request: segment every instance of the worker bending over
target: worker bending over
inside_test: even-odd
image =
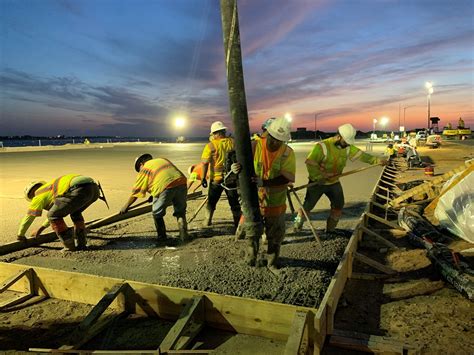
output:
[[[263,217],[264,228],[268,243],[267,256],[267,266],[272,269],[278,268],[278,260],[280,252],[280,247],[285,235],[285,215],[288,184],[295,182],[296,161],[294,151],[285,143],[291,139],[291,126],[289,121],[282,116],[271,121],[267,129],[267,134],[263,137],[258,137],[252,141],[252,147],[256,177],[252,179],[257,183],[260,211]],[[246,261],[251,267],[255,265],[259,247],[259,237],[247,237]],[[242,167],[238,162],[232,165],[233,173],[238,173]]]
[[[309,175],[309,183],[317,182],[318,184],[308,187],[304,201],[303,208],[309,213],[315,206],[321,197],[325,195],[329,198],[331,206],[330,214],[326,224],[326,232],[333,232],[335,229],[341,217],[344,204],[344,196],[342,187],[338,177],[343,171],[349,158],[352,161],[358,160],[373,165],[382,163],[386,164],[387,159],[381,159],[366,153],[362,151],[354,145],[355,141],[356,131],[354,127],[350,124],[344,124],[338,128],[338,132],[336,136],[324,140],[315,144],[312,150],[307,157],[305,162]],[[300,209],[294,221],[294,231],[301,231],[304,222],[303,217],[303,211]]]
[[[33,232],[32,236],[37,237],[50,225],[64,246],[64,250],[69,251],[75,251],[76,249],[85,249],[87,244],[85,223],[82,212],[94,202],[98,199],[100,194],[98,185],[92,178],[75,174],[68,174],[55,179],[47,183],[44,181],[36,181],[31,183],[26,187],[24,192],[26,200],[31,202],[26,215],[21,221],[17,239],[20,241],[26,241],[25,235],[35,218],[41,216],[43,210],[48,210],[47,219],[37,230]],[[67,226],[63,218],[70,215],[74,225],[74,233]],[[74,240],[74,235],[77,241],[77,247]]]
[[[204,188],[208,187],[208,201],[206,207],[206,214],[203,226],[210,226],[212,223],[212,218],[217,204],[224,189],[221,185],[224,181],[224,171],[227,155],[234,150],[234,141],[231,137],[226,137],[226,128],[221,121],[216,121],[211,126],[211,133],[212,139],[205,147],[202,153],[201,160],[203,164],[202,178],[201,183]],[[237,188],[229,190],[225,188],[225,192],[233,215],[234,226],[237,227],[241,214],[241,210]],[[209,186],[206,177],[209,172]]]
[[[144,154],[136,158],[135,163],[135,169],[138,173],[131,195],[120,211],[121,214],[126,213],[130,206],[139,198],[144,198],[148,192],[152,198],[152,213],[159,240],[167,240],[166,229],[164,218],[168,206],[173,205],[174,211],[174,215],[177,219],[181,241],[188,239],[186,216],[187,198],[186,178],[180,170],[168,160],[163,158],[159,158],[153,159],[152,155],[148,154]]]

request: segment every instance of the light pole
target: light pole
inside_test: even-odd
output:
[[[405,119],[403,121],[404,125],[404,129],[406,133],[407,128],[406,127],[406,109],[409,108],[417,106],[415,105],[412,105],[404,107],[404,114],[403,118]]]
[[[433,85],[431,82],[426,82],[425,84],[425,88],[427,89],[428,96],[427,94],[427,107],[428,105],[427,113],[428,117],[427,118],[427,127],[429,132],[430,126],[430,102],[431,94],[434,92]]]
[[[378,121],[375,117],[373,120],[373,128],[372,139],[375,139],[376,137],[375,130],[376,124]]]
[[[320,113],[315,113],[314,118],[314,128],[315,140],[317,140],[317,118]]]

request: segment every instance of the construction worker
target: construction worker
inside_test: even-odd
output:
[[[267,254],[267,266],[271,269],[277,269],[281,243],[285,234],[285,216],[288,185],[295,181],[296,164],[294,151],[285,143],[291,139],[291,124],[286,118],[280,117],[272,120],[267,129],[267,134],[252,141],[252,146],[256,176],[253,180],[257,183],[260,209],[263,219],[264,227],[268,245]],[[255,265],[259,247],[259,239],[251,236],[247,241],[246,261],[251,267]],[[234,173],[238,173],[241,168],[240,163],[236,163],[231,166]]]
[[[448,121],[446,128],[446,129],[451,130],[452,128],[452,124],[449,122]]]
[[[388,159],[392,159],[396,157],[396,154],[397,150],[391,142],[390,144],[388,144],[385,150],[384,154],[387,158]]]
[[[33,233],[32,237],[38,237],[50,224],[64,246],[64,251],[75,251],[76,248],[81,250],[86,248],[86,231],[84,218],[82,212],[99,198],[100,193],[98,185],[92,178],[76,174],[68,174],[55,179],[47,183],[44,181],[35,181],[26,186],[24,193],[26,199],[30,204],[26,215],[21,221],[17,238],[20,241],[26,241],[25,233],[31,225],[35,218],[41,216],[43,210],[48,210],[47,217],[48,219]],[[74,224],[74,233],[67,226],[63,218],[69,214]],[[75,244],[74,237],[77,241],[77,245]]]
[[[203,168],[203,164],[201,163],[197,163],[199,164],[194,164],[189,167],[188,170],[188,184],[187,188],[189,192],[189,190],[195,182],[200,182],[202,179]],[[199,184],[195,189],[199,188]]]
[[[358,160],[370,164],[377,164],[381,163],[386,164],[386,159],[381,159],[366,153],[362,151],[354,145],[355,141],[356,131],[354,127],[350,124],[344,124],[338,128],[338,132],[336,136],[329,138],[317,143],[307,157],[306,164],[309,175],[309,183],[316,182],[320,183],[309,187],[308,186],[303,207],[308,213],[313,209],[323,194],[329,198],[331,205],[330,214],[326,224],[326,231],[330,233],[334,231],[342,214],[342,209],[344,205],[344,197],[343,190],[338,178],[345,167],[348,159],[352,161]],[[300,209],[294,221],[294,231],[301,231],[304,222],[303,217],[303,211]]]
[[[208,199],[206,207],[206,215],[203,224],[204,227],[212,225],[212,218],[218,201],[224,189],[220,184],[224,183],[224,172],[225,164],[228,154],[234,150],[234,142],[232,138],[226,136],[226,128],[220,120],[212,123],[210,132],[213,139],[204,147],[201,158],[203,166],[201,183],[204,188],[208,188]],[[234,226],[237,227],[241,214],[241,209],[237,189],[225,190],[232,213],[233,217]],[[209,186],[206,178],[209,172]]]
[[[465,124],[463,119],[460,116],[458,122],[458,127],[459,129],[463,129],[465,128]]]
[[[149,154],[144,154],[136,158],[135,163],[135,169],[138,173],[131,195],[120,211],[121,214],[126,213],[130,206],[139,198],[145,197],[148,192],[151,196],[152,208],[152,213],[159,241],[163,241],[167,239],[164,217],[168,206],[173,205],[174,211],[174,215],[177,219],[181,241],[188,240],[186,216],[187,198],[186,178],[180,170],[168,160],[163,158],[154,158]]]

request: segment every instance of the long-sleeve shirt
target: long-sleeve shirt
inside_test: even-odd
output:
[[[36,217],[41,217],[43,210],[49,210],[52,206],[56,197],[61,195],[68,191],[70,187],[95,181],[92,178],[75,174],[68,174],[53,180],[43,185],[35,191],[35,195],[30,203],[27,214],[21,219],[17,235],[20,236],[24,236]],[[50,224],[48,220],[45,220],[42,225],[43,227],[47,228]]]
[[[315,145],[305,161],[309,175],[309,179],[312,181],[322,181],[323,184],[328,185],[336,183],[340,180],[336,175],[340,175],[343,171],[349,158],[352,162],[358,160],[373,165],[378,163],[382,160],[364,152],[352,144],[345,148],[341,148],[336,145],[337,137],[331,137],[315,144]]]

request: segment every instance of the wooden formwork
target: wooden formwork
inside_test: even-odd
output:
[[[41,295],[63,300],[96,305],[89,315],[82,322],[91,325],[105,309],[104,306],[130,313],[143,314],[176,321],[166,339],[168,346],[158,351],[173,353],[175,345],[182,341],[184,329],[189,325],[189,315],[197,313],[197,323],[242,334],[253,335],[286,342],[285,354],[319,354],[323,347],[327,336],[335,333],[334,320],[337,306],[347,281],[353,275],[352,266],[355,258],[388,274],[394,273],[356,251],[363,234],[374,234],[386,241],[388,247],[397,246],[367,228],[368,219],[375,218],[385,221],[388,227],[399,228],[390,221],[373,214],[374,203],[381,207],[388,205],[376,202],[379,194],[390,199],[386,186],[392,185],[392,171],[384,169],[373,191],[372,198],[360,218],[358,224],[349,240],[339,264],[320,305],[317,309],[217,294],[106,277],[7,263],[0,263],[0,280],[7,280],[0,289],[0,293],[7,289],[31,295]],[[71,352],[74,347],[69,346],[64,352]],[[55,348],[53,352],[62,352]],[[188,315],[183,317],[183,311]],[[17,275],[29,275],[23,277]]]

